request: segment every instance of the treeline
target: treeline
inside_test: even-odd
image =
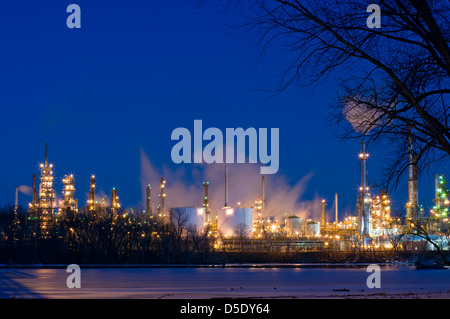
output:
[[[449,258],[450,251],[402,250],[388,250],[366,249],[355,245],[353,249],[343,251],[329,244],[326,249],[302,251],[293,248],[281,250],[268,249],[274,238],[261,239],[267,244],[264,249],[243,247],[242,243],[247,239],[235,238],[236,248],[232,250],[222,247],[214,248],[215,238],[206,234],[187,227],[187,217],[181,215],[162,223],[147,217],[143,214],[127,214],[122,211],[116,214],[113,222],[111,210],[106,210],[94,212],[82,211],[76,214],[66,214],[66,218],[54,219],[45,234],[38,231],[37,220],[28,219],[24,209],[20,206],[17,213],[18,221],[14,218],[14,206],[0,207],[0,264],[106,264],[215,264],[238,263],[369,263],[392,262],[411,262],[420,258],[439,260],[445,253],[445,259]]]
[[[14,207],[5,207],[0,210],[0,263],[17,264],[46,263],[57,264],[153,264],[157,263],[166,264],[183,264],[210,263],[217,260],[216,252],[212,249],[213,241],[203,233],[188,229],[178,222],[177,227],[172,223],[158,223],[150,219],[146,220],[144,215],[140,218],[126,214],[119,213],[113,222],[111,211],[94,214],[87,212],[78,212],[76,218],[55,220],[51,224],[45,236],[36,229],[35,221],[28,220],[25,210],[19,207],[18,214],[19,223],[14,223]]]

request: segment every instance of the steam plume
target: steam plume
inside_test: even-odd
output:
[[[189,165],[189,171],[191,182],[187,182],[189,173],[182,167],[172,171],[166,167],[161,170],[156,168],[151,162],[145,152],[141,149],[141,174],[140,178],[142,193],[142,199],[141,206],[144,206],[147,186],[150,182],[152,189],[152,198],[155,210],[159,203],[160,178],[164,177],[167,182],[166,187],[165,207],[191,206],[201,207],[203,200],[203,189],[202,182],[206,180],[210,181],[209,195],[210,205],[213,214],[224,206],[224,164]],[[311,218],[318,219],[321,215],[320,199],[317,194],[313,200],[301,200],[310,179],[315,175],[311,172],[291,186],[287,178],[278,174],[266,175],[266,204],[265,215],[281,218],[286,214],[299,216],[303,218]],[[261,176],[258,164],[227,164],[229,168],[229,206],[236,206],[239,201],[241,207],[253,207],[257,198],[261,196]]]

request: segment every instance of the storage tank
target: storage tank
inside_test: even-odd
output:
[[[302,233],[302,221],[300,217],[294,215],[292,216],[287,216],[286,219],[286,226],[285,224],[286,231],[289,236],[294,236],[303,234]]]
[[[195,230],[201,232],[204,230],[205,224],[205,218],[204,209],[200,207],[175,207],[170,209],[170,220],[177,228],[180,223],[183,228],[189,230]]]
[[[227,237],[236,237],[240,236],[251,237],[253,224],[253,208],[232,208],[226,207],[221,210],[218,218],[219,230]]]
[[[319,236],[320,234],[320,224],[317,222],[312,221],[308,221],[306,225],[306,235],[311,236]]]

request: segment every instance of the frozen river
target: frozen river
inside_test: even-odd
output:
[[[235,297],[256,298],[416,298],[450,298],[450,270],[417,270],[413,267],[403,266],[381,266],[381,288],[368,288],[366,284],[367,277],[371,274],[366,272],[366,268],[317,268],[313,267],[285,268],[272,267],[268,268],[247,267],[191,268],[85,268],[81,265],[81,288],[67,289],[66,280],[69,275],[64,268],[0,269],[0,298],[7,298],[175,298],[179,299]]]

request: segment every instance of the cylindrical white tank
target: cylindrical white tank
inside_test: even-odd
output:
[[[294,216],[290,216],[286,217],[286,226],[285,224],[286,231],[289,236],[292,236],[301,235],[302,225],[302,221],[300,217],[293,215]]]
[[[307,222],[306,229],[306,235],[311,236],[319,236],[320,234],[320,225],[318,222],[310,221],[311,222]]]
[[[170,209],[170,220],[176,227],[180,226],[188,230],[195,230],[201,232],[204,230],[205,224],[205,216],[203,208],[195,207],[175,207]]]
[[[253,221],[253,208],[223,208],[220,212],[218,217],[218,221],[219,229],[225,237],[250,237],[252,233]]]

